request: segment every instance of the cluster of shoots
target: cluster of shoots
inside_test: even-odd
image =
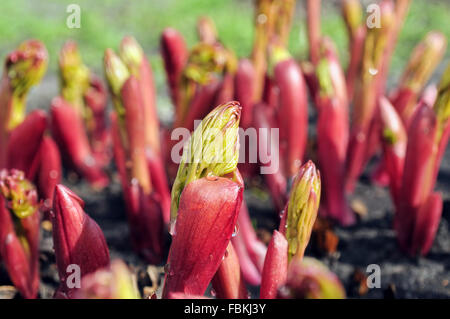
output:
[[[151,67],[141,47],[133,37],[125,37],[120,46],[118,56],[111,48],[105,51],[104,63],[105,73],[113,99],[114,111],[111,115],[113,148],[115,162],[118,169],[127,210],[127,214],[131,230],[133,245],[138,252],[149,262],[156,263],[162,262],[165,239],[165,226],[168,226],[170,213],[170,193],[162,156],[159,132],[160,126],[156,111],[156,97]]]
[[[120,182],[133,249],[148,264],[165,265],[164,283],[151,298],[204,298],[210,284],[217,298],[249,298],[250,287],[259,286],[260,298],[345,298],[346,293],[337,276],[319,261],[305,255],[318,218],[324,219],[332,225],[349,226],[359,221],[347,201],[370,159],[380,159],[371,177],[373,182],[389,188],[395,212],[393,224],[401,250],[412,256],[428,254],[439,226],[443,205],[442,195],[434,190],[440,166],[450,134],[450,66],[446,69],[439,84],[425,87],[446,52],[447,40],[439,31],[430,31],[412,52],[397,86],[388,92],[386,84],[391,58],[410,4],[409,0],[380,0],[380,27],[369,27],[360,0],[342,0],[342,13],[349,37],[349,65],[343,69],[334,42],[321,33],[321,0],[306,0],[309,53],[308,60],[298,61],[288,49],[290,30],[296,7],[296,0],[256,0],[255,4],[253,48],[249,57],[238,58],[221,41],[213,20],[201,16],[197,23],[198,42],[189,50],[180,32],[169,27],[161,33],[160,45],[174,117],[170,123],[160,123],[152,68],[142,46],[131,36],[124,37],[117,51],[106,48],[103,63],[107,86],[84,63],[76,42],[65,43],[59,55],[60,93],[52,101],[49,110],[26,111],[28,91],[42,80],[47,67],[48,55],[44,45],[38,40],[25,41],[6,57],[0,85],[0,258],[14,286],[23,298],[37,298],[39,291],[39,237],[41,221],[50,222],[60,284],[54,298],[139,298],[144,295],[137,288],[135,272],[124,261],[112,259],[102,229],[86,212],[83,200],[63,184],[63,172],[83,178],[93,190],[100,191],[114,181],[114,168]],[[244,195],[245,186],[250,184],[267,190],[280,227],[274,230],[267,245],[258,237]],[[240,137],[240,129],[255,128],[257,133],[257,161],[239,161],[252,147]],[[184,142],[180,162],[174,161],[172,131],[180,128],[191,133]],[[79,267],[81,286],[73,285],[67,269],[75,265]],[[316,123],[308,129],[311,110],[316,116]],[[108,95],[112,101],[112,110],[107,109]],[[271,154],[268,161],[260,154]]]

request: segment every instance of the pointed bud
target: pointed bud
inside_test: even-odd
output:
[[[260,291],[260,299],[273,299],[277,297],[277,291],[285,282],[287,276],[288,264],[288,243],[286,239],[282,234],[275,230],[269,245],[266,256],[263,269],[261,286]]]
[[[313,162],[309,161],[302,166],[294,180],[287,206],[286,217],[286,236],[289,246],[289,260],[294,256],[302,258],[311,235],[313,225],[316,219],[320,201],[321,186],[320,174]]]
[[[139,107],[142,109],[143,122],[147,124],[144,127],[144,134],[146,143],[155,153],[159,154],[160,149],[159,124],[159,119],[156,110],[156,98],[155,87],[151,67],[143,50],[137,41],[132,37],[128,36],[123,38],[119,50],[119,55],[125,65],[127,66],[130,73],[137,80],[139,87],[139,91],[134,93],[142,96]],[[122,101],[125,105],[127,99],[122,93]]]
[[[131,171],[128,177],[138,180],[140,185],[146,194],[150,193],[152,187],[148,167],[146,156],[146,151],[145,128],[146,124],[144,120],[144,111],[142,105],[142,97],[140,93],[139,83],[136,77],[133,75],[123,85],[120,94],[125,112],[124,117],[123,129],[126,137],[126,141],[125,143],[128,154],[127,159],[131,161]]]
[[[160,43],[167,79],[173,103],[177,108],[178,106],[179,84],[182,72],[188,59],[188,50],[183,37],[178,31],[172,28],[165,28],[161,35]]]
[[[183,190],[189,183],[193,181],[209,175],[222,176],[234,171],[237,166],[239,155],[239,141],[238,130],[241,112],[241,108],[238,102],[231,102],[217,107],[206,116],[195,130],[184,148],[182,157],[172,191],[171,219],[172,221],[177,217],[179,199]]]
[[[120,94],[122,87],[126,80],[130,77],[130,73],[127,67],[117,55],[110,49],[106,49],[104,57],[104,66],[106,79],[107,79],[112,93],[114,98],[114,105],[118,114],[122,115],[124,112],[123,108],[120,103]]]
[[[328,96],[336,96],[339,100],[343,108],[347,108],[348,103],[347,90],[344,72],[340,63],[335,44],[330,38],[325,37],[320,41],[321,47],[321,58],[318,64],[316,72],[320,88],[319,88],[321,95]]]
[[[219,268],[212,279],[212,286],[216,294],[216,298],[221,299],[248,299],[249,296],[244,281],[240,266],[239,260],[232,243],[230,242],[226,250]]]
[[[44,210],[51,210],[55,186],[60,183],[62,175],[61,155],[60,155],[58,147],[51,137],[45,136],[42,141],[38,154],[39,159],[37,177],[37,184],[40,197],[43,198]]]
[[[408,143],[405,158],[405,164],[403,176],[403,188],[401,196],[406,200],[411,207],[421,205],[428,196],[434,185],[434,181],[431,180],[433,164],[432,159],[436,149],[434,144],[437,132],[437,121],[436,116],[431,108],[423,104],[416,112],[408,132]]]
[[[382,136],[385,142],[392,147],[395,153],[400,157],[404,157],[406,149],[406,145],[407,139],[406,132],[400,117],[387,98],[381,97],[379,102],[380,106],[380,111],[381,119],[383,126]]]
[[[149,151],[159,155],[160,150],[159,123],[155,106],[155,96],[153,79],[151,68],[141,47],[134,38],[128,36],[123,39],[120,45],[119,59],[110,48],[105,53],[105,71],[112,93],[119,124],[121,145],[126,153],[126,160],[131,162],[130,170],[126,174],[127,184],[133,179],[137,180],[140,186],[146,195],[150,194],[152,187],[146,154]]]
[[[311,258],[304,258],[303,260],[296,258],[290,263],[287,278],[286,285],[279,290],[279,298],[296,299],[345,299],[345,291],[340,281],[336,275],[326,268],[327,267],[318,260]]]
[[[127,36],[123,38],[123,39],[120,45],[119,52],[119,56],[122,61],[127,67],[129,71],[132,75],[139,76],[139,70],[142,62],[145,58],[144,53],[142,48],[139,44],[134,37]]]
[[[395,91],[391,100],[397,111],[401,116],[407,128],[411,121],[412,116],[417,108],[417,101],[422,90],[444,55],[447,43],[445,37],[439,32],[433,31],[428,33],[424,39],[417,45],[411,54],[408,62],[399,83],[399,88]]]
[[[445,52],[447,41],[444,35],[437,31],[431,31],[426,36],[414,49],[410,57],[404,72],[400,81],[400,86],[405,86],[416,92],[420,91],[424,86],[441,60]]]
[[[280,141],[280,152],[283,160],[284,174],[289,178],[294,176],[303,160],[307,141],[308,114],[307,89],[303,74],[297,62],[286,53],[279,53],[280,56],[271,57],[274,61],[273,68],[273,82],[278,91],[278,101],[277,105],[279,122],[275,127],[279,127]]]
[[[389,176],[390,185],[389,186],[394,203],[398,203],[400,189],[403,176],[403,171],[407,145],[407,134],[401,118],[387,98],[381,97],[379,103],[383,145],[384,153],[384,158],[385,168]]]
[[[113,260],[110,266],[105,268],[100,269],[93,273],[87,275],[82,278],[81,285],[81,289],[77,290],[75,294],[75,299],[140,299],[135,276],[133,276],[126,264],[121,260]]]
[[[320,58],[316,68],[316,75],[318,82],[318,91],[315,97],[315,101],[319,114],[317,126],[317,154],[323,180],[323,184],[324,200],[321,206],[321,214],[337,221],[342,225],[348,226],[355,222],[355,216],[347,204],[344,187],[345,179],[345,162],[348,145],[349,117],[347,90],[344,74],[338,59],[336,49],[333,42],[327,38],[323,38],[320,43]]]
[[[163,297],[167,297],[170,292],[180,292],[188,294],[202,295],[219,267],[235,228],[243,194],[243,187],[226,178],[211,176],[190,182],[184,189],[180,197],[178,213],[167,265]]]
[[[66,271],[68,266],[74,264],[78,266],[82,277],[99,269],[108,266],[110,262],[109,255],[109,251],[102,231],[95,221],[88,216],[83,210],[84,202],[74,193],[63,185],[57,185],[54,192],[53,211],[51,216],[53,227],[53,238],[56,261],[61,282],[60,290],[66,293],[69,298],[73,292],[73,288],[66,283],[67,278],[71,273]]]

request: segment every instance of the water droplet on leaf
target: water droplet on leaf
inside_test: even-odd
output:
[[[232,234],[232,237],[238,236],[237,235],[239,231],[239,226],[237,223]]]
[[[376,75],[378,72],[378,70],[374,68],[369,68],[369,73],[372,75]]]
[[[176,218],[175,220],[171,220],[169,224],[169,232],[173,238],[176,234]]]

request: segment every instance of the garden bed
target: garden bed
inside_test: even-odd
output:
[[[437,235],[430,253],[424,258],[409,258],[399,251],[394,232],[391,227],[393,214],[390,198],[388,191],[370,184],[367,174],[362,177],[350,201],[357,201],[366,211],[356,225],[348,228],[335,227],[334,231],[339,240],[336,252],[328,255],[317,251],[313,241],[305,254],[318,258],[327,264],[338,276],[345,286],[348,297],[379,298],[450,298],[450,234],[449,230],[450,218],[450,149],[447,149],[439,174],[437,189],[443,193],[444,207],[442,218]],[[149,267],[132,251],[120,185],[117,174],[111,167],[111,184],[100,192],[93,191],[86,182],[78,180],[71,174],[65,176],[64,183],[81,197],[86,202],[85,211],[98,222],[104,233],[113,259],[121,258],[137,271],[139,285],[144,295],[152,291],[154,284],[151,278],[157,274],[159,283],[163,277],[164,265]],[[279,215],[273,210],[267,194],[255,183],[245,193],[251,216],[263,240],[266,241],[277,224]],[[59,283],[50,231],[43,230],[42,234],[40,260],[42,277],[41,275],[40,298],[51,298]],[[31,96],[29,106],[45,108],[57,91],[57,81],[55,77],[47,78]],[[381,288],[366,289],[364,277],[372,273],[366,271],[369,264],[378,264],[381,270]],[[10,285],[5,268],[0,268],[0,286]],[[250,291],[254,297],[258,296],[256,287]]]

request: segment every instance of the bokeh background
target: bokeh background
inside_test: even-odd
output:
[[[87,65],[98,73],[102,74],[102,59],[104,50],[109,47],[116,49],[123,36],[130,34],[136,37],[144,48],[150,59],[154,72],[159,94],[158,109],[166,109],[168,101],[165,97],[165,78],[162,61],[159,55],[159,37],[163,29],[168,26],[177,28],[185,37],[189,46],[196,42],[195,22],[199,16],[208,15],[215,21],[221,40],[240,57],[249,55],[253,41],[253,0],[135,0],[131,1],[117,0],[0,0],[0,59],[26,38],[37,38],[43,41],[49,50],[50,58],[49,71],[40,92],[49,98],[57,93],[57,55],[63,43],[68,39],[74,39],[79,43],[83,58]],[[450,25],[449,20],[450,0],[413,0],[408,17],[401,33],[391,67],[390,82],[395,83],[415,44],[430,30],[441,30],[450,40]],[[324,34],[332,38],[337,44],[342,62],[345,67],[348,60],[347,37],[337,0],[322,0],[322,29]],[[298,0],[289,43],[290,52],[300,59],[307,56],[307,45],[304,10],[305,1]],[[70,29],[66,26],[67,6],[74,3],[81,7],[81,29]],[[450,58],[449,49],[442,67]],[[45,98],[35,99],[41,103],[47,103]],[[376,2],[376,0],[364,0],[365,4]],[[435,77],[436,81],[440,75],[438,71]]]
[[[144,48],[151,62],[157,87],[158,96],[157,107],[163,120],[170,120],[172,107],[168,97],[162,60],[159,54],[159,37],[163,29],[169,26],[177,28],[184,36],[190,47],[197,41],[195,27],[198,16],[207,15],[215,21],[220,39],[240,57],[249,56],[253,42],[253,0],[0,0],[0,61],[20,43],[28,38],[37,38],[44,42],[50,54],[49,69],[43,81],[32,90],[27,105],[28,110],[35,108],[48,108],[51,100],[59,92],[57,60],[58,53],[64,42],[70,39],[78,41],[84,62],[99,75],[103,74],[103,53],[106,48],[116,49],[124,35],[134,35]],[[450,230],[450,147],[445,158],[442,164],[436,189],[444,193],[444,212],[434,248],[427,258],[413,260],[403,255],[398,249],[391,223],[392,209],[387,190],[375,187],[369,183],[367,178],[358,185],[355,198],[362,199],[370,212],[363,222],[350,229],[337,228],[336,233],[340,239],[339,255],[321,258],[339,276],[349,290],[353,290],[355,271],[363,269],[372,263],[380,264],[383,270],[382,289],[371,289],[366,297],[377,298],[396,295],[402,298],[450,298]],[[68,185],[86,201],[86,210],[100,225],[107,239],[113,259],[119,257],[136,266],[145,267],[133,252],[129,244],[129,232],[125,217],[120,186],[116,180],[103,194],[94,192],[82,183],[76,183],[68,181]],[[408,16],[400,35],[390,69],[389,89],[393,89],[414,46],[431,30],[440,30],[450,41],[450,0],[412,0]],[[339,0],[322,0],[322,33],[332,38],[337,45],[344,68],[348,62],[347,37],[339,6]],[[42,268],[41,296],[50,298],[59,281],[55,269],[53,247],[50,233],[46,233],[41,248]],[[304,12],[305,0],[298,0],[289,43],[290,52],[299,59],[306,59],[308,50]],[[254,226],[268,234],[273,216],[266,193],[252,190],[247,198],[252,205],[250,213],[259,216]],[[70,29],[66,26],[67,6],[74,3],[81,7],[81,29]],[[431,81],[437,82],[445,66],[450,60],[450,49]],[[377,0],[362,0],[366,5]],[[359,296],[359,292],[353,292],[350,297]]]

